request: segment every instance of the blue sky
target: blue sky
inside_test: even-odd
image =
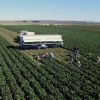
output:
[[[83,21],[100,21],[100,0],[0,0],[0,20],[66,20]]]

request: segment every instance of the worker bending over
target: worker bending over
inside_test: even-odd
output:
[[[51,62],[54,58],[54,54],[52,53],[50,53],[50,60]]]

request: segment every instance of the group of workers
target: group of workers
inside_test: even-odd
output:
[[[70,60],[71,62],[77,61],[77,65],[78,67],[81,67],[81,62],[78,60],[78,57],[79,57],[79,50],[77,46],[74,46],[74,48],[73,48],[73,54],[70,54]],[[78,61],[77,60],[78,60]]]
[[[73,62],[79,55],[79,50],[77,46],[76,45],[73,49],[73,54],[70,54],[70,60]]]
[[[36,58],[36,60],[40,62],[42,59],[43,58],[50,58],[50,62],[51,61],[54,59],[54,55],[51,51],[51,53],[45,52],[47,53],[42,52],[44,53],[40,56],[38,55]]]
[[[100,63],[100,57],[98,55],[97,60],[97,64]],[[92,55],[91,57],[91,53],[88,54],[88,59],[91,59]]]
[[[70,54],[70,60],[73,62],[77,60],[77,63],[78,67],[81,67],[81,63],[78,58],[79,58],[79,50],[77,46],[74,46],[73,50],[73,54]],[[88,52],[87,59],[91,59],[92,56],[90,52],[89,54]],[[97,60],[97,64],[100,63],[100,57],[98,55]]]
[[[70,61],[72,62],[76,61],[77,62],[77,66],[80,67],[81,67],[81,63],[79,59],[78,60],[79,56],[79,51],[78,46],[74,46],[73,50],[73,54],[70,54]],[[51,62],[54,58],[54,54],[52,52],[50,53],[45,52],[47,53],[42,52],[44,53],[40,56],[39,55],[36,57],[37,61],[41,61],[43,57],[44,58],[50,58],[50,60]],[[97,63],[100,63],[100,57],[98,55],[97,59]],[[87,59],[91,59],[91,53],[89,53],[87,57],[89,58]]]

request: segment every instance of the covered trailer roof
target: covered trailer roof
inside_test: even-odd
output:
[[[33,36],[28,35],[24,35],[20,37],[22,38],[24,42],[41,42],[48,41],[46,42],[53,41],[63,41],[61,35],[31,35]]]

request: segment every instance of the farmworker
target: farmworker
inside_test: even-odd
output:
[[[71,53],[70,55],[70,59],[73,63],[74,59],[74,57]]]
[[[91,53],[88,54],[88,59],[91,59]]]
[[[42,56],[42,58],[46,58],[46,53],[43,53]]]
[[[78,46],[74,46],[73,51],[73,52],[77,52],[78,49],[79,51]]]
[[[89,53],[89,57],[91,57],[91,53]]]
[[[47,52],[45,54],[47,59],[48,56],[49,58],[49,53]]]
[[[36,61],[41,61],[41,59],[39,55],[38,55],[36,59],[38,60]]]
[[[97,63],[100,63],[100,57],[98,55],[97,59]]]
[[[73,50],[74,54],[74,58],[77,58],[79,53],[79,50],[77,46],[74,46]]]
[[[79,60],[77,63],[78,67],[81,67],[81,62]]]
[[[54,54],[52,53],[50,53],[50,60],[51,62],[54,58]]]

